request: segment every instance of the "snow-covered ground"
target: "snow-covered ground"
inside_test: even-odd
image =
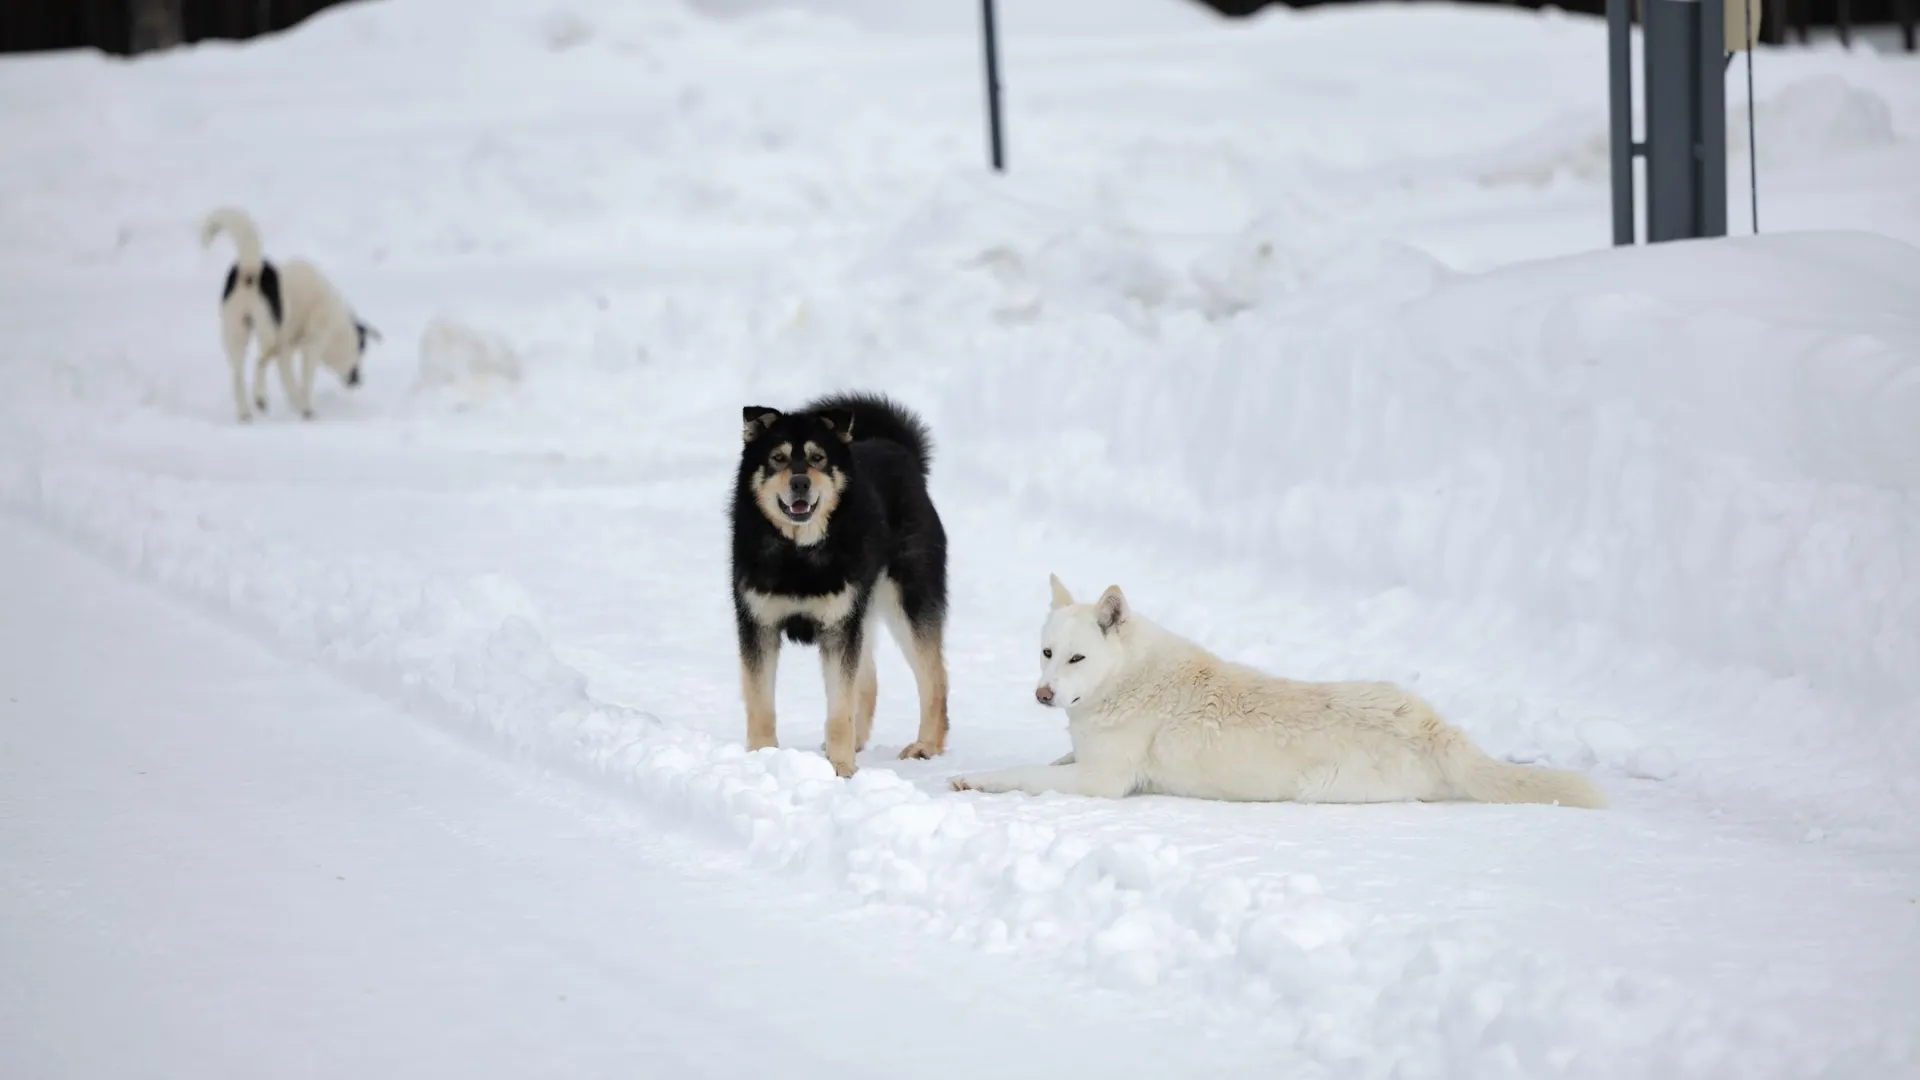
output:
[[[199,747],[174,699],[224,670],[154,646],[140,665],[104,648],[86,671],[155,682],[172,753],[220,755],[209,785],[306,783],[308,765],[271,753],[235,713],[281,710],[321,755],[331,732],[397,770],[431,730],[553,774],[539,782],[611,805],[598,853],[635,832],[634,870],[557,860],[539,872],[615,891],[717,951],[701,960],[754,979],[723,935],[687,922],[697,889],[751,942],[823,918],[874,929],[825,940],[953,970],[981,1000],[1036,988],[1088,1067],[1141,1071],[1141,1044],[1204,1056],[1209,1074],[1367,1076],[1920,1076],[1920,248],[1920,63],[1834,49],[1763,51],[1757,65],[1762,237],[1608,252],[1602,27],[1551,13],[1396,5],[1222,22],[1168,2],[1005,4],[1010,176],[984,174],[977,47],[959,3],[386,0],[337,8],[281,38],[124,62],[69,55],[0,62],[1,509],[32,531],[90,553],[276,649],[277,690],[213,696]],[[1418,688],[1495,754],[1593,770],[1616,802],[1607,812],[1472,806],[1303,807],[953,795],[948,774],[1057,757],[1065,734],[1030,698],[1049,570],[1086,592],[1118,580],[1141,610],[1228,656],[1301,677],[1390,677]],[[915,711],[905,663],[883,649],[877,742],[845,784],[816,755],[824,709],[814,665],[795,656],[780,686],[783,750],[745,755],[726,587],[724,511],[741,407],[851,385],[885,388],[925,412],[940,443],[933,486],[953,539],[953,747],[942,761],[896,763]],[[229,201],[255,213],[272,254],[314,256],[385,336],[356,394],[324,380],[318,419],[234,423],[213,312],[228,257],[196,246],[200,216]],[[607,1009],[672,987],[622,966],[637,947],[599,899],[563,945],[483,911],[462,927],[528,953],[604,949]],[[147,997],[51,998],[19,983],[0,996],[0,1027],[150,1023],[152,1051],[191,1066],[207,1041],[166,1041]],[[66,843],[138,884],[126,839],[71,807],[5,834],[9,861]],[[0,970],[158,977],[99,942],[129,928],[101,923],[84,947],[0,937]],[[952,1040],[974,1006],[877,965],[835,985],[856,1028],[888,1023],[863,1001],[915,995]],[[8,704],[35,776],[97,767],[116,728],[41,746],[47,715]],[[1060,1075],[1059,1043],[1009,1019],[980,1029],[1010,1075]],[[63,616],[40,579],[74,571],[46,552],[5,560],[6,610]],[[392,811],[343,792],[336,839]],[[700,882],[661,871],[653,843],[699,853]],[[283,1019],[267,1009],[222,1049],[269,1039]],[[189,634],[130,611],[122,638]],[[168,1016],[219,1043],[221,1026],[174,1001]],[[550,823],[501,823],[524,852]],[[390,892],[461,887],[391,872]],[[601,1070],[629,1044],[609,1042],[570,1074]],[[85,801],[82,783],[24,789]],[[339,1031],[370,1022],[335,1002]],[[512,1000],[474,1001],[512,1023]]]

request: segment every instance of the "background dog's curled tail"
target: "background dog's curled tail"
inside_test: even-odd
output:
[[[1542,767],[1517,765],[1492,759],[1476,750],[1463,748],[1463,752],[1451,756],[1448,779],[1467,797],[1485,803],[1541,803],[1591,809],[1605,808],[1608,801],[1598,785],[1581,773]]]
[[[263,262],[263,249],[257,228],[249,215],[240,209],[223,206],[209,214],[201,230],[202,247],[208,247],[223,231],[231,237],[236,247],[239,265],[248,270],[257,270]]]
[[[852,437],[855,441],[882,439],[896,443],[909,451],[915,459],[922,477],[929,473],[932,455],[932,440],[926,425],[913,412],[881,395],[869,393],[841,393],[823,397],[809,404],[805,411],[812,413],[843,409],[853,415]]]

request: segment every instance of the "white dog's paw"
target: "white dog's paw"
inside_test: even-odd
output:
[[[949,779],[949,785],[951,790],[957,792],[961,791],[974,790],[974,789],[968,778],[964,776],[954,776]]]

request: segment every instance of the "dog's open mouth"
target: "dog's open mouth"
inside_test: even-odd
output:
[[[811,519],[818,505],[817,501],[810,501],[805,498],[801,498],[790,500],[784,496],[777,496],[777,500],[784,514],[792,521],[796,523],[803,523]]]

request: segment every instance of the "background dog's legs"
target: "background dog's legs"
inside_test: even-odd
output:
[[[749,751],[777,746],[776,721],[774,702],[780,643],[778,633],[743,619],[739,629],[740,639],[742,693],[747,713],[747,747]]]
[[[284,395],[291,407],[298,411],[305,412],[302,398],[298,395],[292,367],[293,361],[291,348],[282,343],[274,351],[273,356]]]
[[[264,415],[268,410],[268,400],[265,387],[266,370],[273,360],[273,353],[263,349],[256,361],[252,383],[252,398],[255,409]]]
[[[231,369],[235,407],[238,419],[242,422],[250,421],[252,414],[248,400],[246,384],[246,354],[250,333],[246,326],[237,320],[223,321],[223,344]]]
[[[877,673],[873,649],[873,638],[871,633],[863,634],[860,664],[855,687],[854,720],[855,752],[864,750],[869,742],[877,703]]]
[[[302,417],[309,420],[313,418],[312,395],[317,364],[306,348],[300,351],[300,389],[299,406]]]
[[[827,698],[826,755],[840,777],[851,777],[855,771],[855,713],[857,688],[866,637],[856,628],[846,635],[823,640],[820,652]]]

